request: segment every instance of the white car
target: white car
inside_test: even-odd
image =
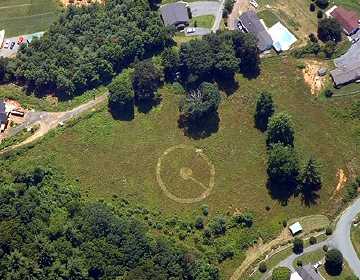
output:
[[[249,1],[250,5],[251,5],[255,8],[258,8],[259,5],[258,4],[256,1],[257,0],[251,0]]]
[[[5,42],[4,47],[5,48],[9,48],[11,42],[8,38]]]
[[[190,27],[186,29],[186,33],[191,34],[191,33],[195,33],[196,29],[194,27]]]

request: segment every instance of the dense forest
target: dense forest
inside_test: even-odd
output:
[[[147,0],[108,0],[105,5],[96,4],[82,7],[69,6],[60,17],[58,21],[53,24],[43,38],[34,41],[27,47],[23,47],[15,60],[10,62],[7,68],[16,80],[25,84],[29,90],[35,90],[40,93],[55,92],[58,96],[69,97],[110,81],[115,73],[120,72],[136,59],[144,59],[160,51],[171,42],[171,37],[168,31],[163,25],[157,12],[152,10]]]
[[[103,202],[84,202],[76,188],[66,182],[66,179],[53,170],[41,168],[37,168],[27,171],[17,172],[14,176],[12,182],[3,179],[0,191],[0,279],[122,279],[127,280],[134,279],[219,279],[218,270],[207,262],[197,254],[181,249],[173,242],[163,237],[154,237],[143,223],[127,212]]]

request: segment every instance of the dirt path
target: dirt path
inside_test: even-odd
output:
[[[281,245],[282,244],[286,243],[292,239],[287,228],[285,228],[279,236],[275,239],[269,242],[264,244],[260,243],[258,245],[251,248],[247,251],[247,257],[242,263],[236,270],[230,278],[230,280],[238,280],[255,261],[268,252],[273,253],[274,253],[272,249],[273,248]]]
[[[107,100],[107,94],[99,96],[92,100],[73,109],[69,111],[63,112],[57,112],[53,113],[47,112],[29,112],[24,123],[10,130],[7,137],[12,137],[31,126],[39,125],[39,129],[31,136],[22,142],[18,144],[8,147],[0,151],[0,155],[33,142],[38,139],[47,134],[51,130],[59,126],[59,124],[64,123],[70,120],[79,116],[84,113],[94,109],[98,106],[103,103]]]

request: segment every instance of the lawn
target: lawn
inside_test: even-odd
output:
[[[194,17],[192,18],[189,24],[191,26],[195,26],[196,23],[196,27],[211,28],[212,28],[213,25],[215,20],[214,16],[210,15],[204,15],[206,16],[202,16]]]
[[[5,29],[6,33],[6,37],[9,37],[23,34],[27,34],[47,30],[51,23],[57,18],[60,8],[57,0],[0,0],[1,17],[0,22],[0,29]]]
[[[359,124],[334,117],[332,108],[340,108],[350,103],[353,99],[315,99],[311,97],[309,91],[302,78],[301,70],[296,67],[297,62],[290,57],[282,56],[267,59],[263,61],[261,74],[258,78],[249,80],[239,75],[236,77],[238,87],[234,93],[223,94],[223,98],[219,111],[219,125],[214,124],[211,136],[196,140],[184,135],[183,131],[178,128],[178,103],[181,96],[173,94],[171,87],[167,86],[160,90],[163,97],[161,104],[146,114],[137,112],[134,120],[129,122],[114,120],[105,108],[68,128],[53,133],[31,148],[2,161],[4,169],[20,170],[40,164],[59,169],[67,176],[75,179],[88,199],[104,199],[125,198],[132,203],[140,204],[160,211],[164,217],[168,216],[189,217],[193,219],[202,204],[209,205],[210,218],[218,212],[229,216],[236,211],[251,211],[255,218],[253,229],[243,235],[233,235],[234,246],[241,249],[248,235],[259,234],[266,241],[274,237],[282,228],[282,221],[301,216],[316,214],[334,216],[339,207],[338,200],[330,199],[337,184],[336,174],[339,167],[345,169],[350,161],[356,166],[360,166],[359,159],[354,157],[360,143],[353,133],[359,129]],[[266,164],[267,156],[265,144],[265,135],[254,128],[253,117],[256,95],[263,90],[268,90],[273,94],[277,111],[287,111],[293,116],[296,134],[296,147],[302,162],[312,155],[320,162],[323,181],[320,197],[315,205],[308,206],[303,203],[301,197],[292,197],[286,207],[271,198],[266,188]],[[210,183],[210,169],[199,157],[198,148],[215,167],[214,186],[207,198],[191,204],[182,204],[171,199],[163,192],[158,183],[156,173],[159,158],[163,155],[164,159],[161,164],[161,177],[170,192],[181,198],[192,198],[201,196],[202,188],[207,189]],[[221,263],[223,274],[228,277],[244,258],[240,253],[233,261]],[[183,153],[178,151],[164,154],[169,148],[181,144],[190,148]],[[183,177],[184,171],[198,181]]]
[[[267,27],[269,28],[275,24],[279,21],[279,19],[277,15],[275,15],[275,13],[270,10],[263,10],[257,13],[257,14],[260,19],[263,19]]]

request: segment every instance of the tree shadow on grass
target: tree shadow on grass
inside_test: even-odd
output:
[[[321,186],[317,186],[311,190],[301,190],[301,198],[302,202],[305,206],[310,207],[316,205],[318,200],[320,197],[320,195],[318,193],[319,190],[320,192]]]
[[[281,182],[272,181],[268,178],[267,187],[268,191],[272,199],[278,200],[282,206],[286,206],[287,205],[290,198],[296,194],[297,186],[297,182],[292,180]]]
[[[197,140],[206,138],[217,132],[219,128],[219,124],[220,120],[217,112],[214,112],[210,114],[205,116],[196,122],[188,120],[185,117],[181,116],[180,117],[178,121],[178,127],[184,130],[184,135],[193,139]]]
[[[255,79],[260,75],[261,71],[260,67],[258,66],[250,66],[249,68],[249,65],[240,65],[240,71],[243,75],[246,78],[250,80],[253,79]]]
[[[135,104],[139,111],[140,112],[145,114],[150,112],[154,107],[158,106],[161,102],[161,97],[159,96],[157,96],[153,99],[147,100],[139,100],[135,101]]]
[[[233,94],[237,91],[239,87],[239,83],[234,79],[234,76],[230,77],[226,78],[228,79],[217,79],[216,81],[220,90],[225,92],[227,96],[229,96]]]
[[[114,119],[117,120],[126,121],[130,121],[134,119],[134,103],[132,102],[121,106],[109,105],[109,111]]]

